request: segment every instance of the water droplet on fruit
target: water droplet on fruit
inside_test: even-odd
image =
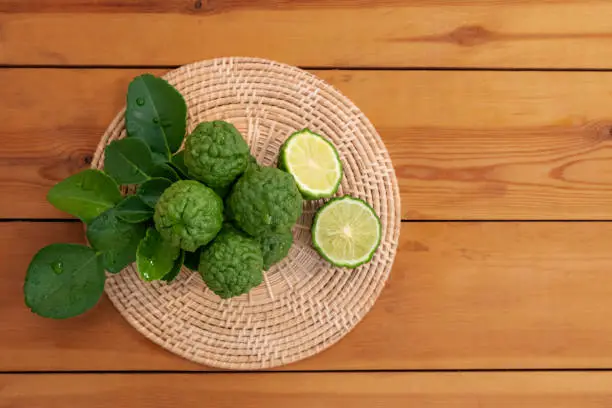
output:
[[[139,106],[143,106],[145,103],[145,99],[140,97],[136,99],[136,104]]]
[[[160,121],[159,120],[156,116],[154,119],[153,117],[153,123],[155,124],[159,124]]]
[[[52,263],[51,262],[51,267],[54,273],[59,275],[59,274],[63,273],[64,269],[63,268],[63,262],[61,261],[56,261]]]

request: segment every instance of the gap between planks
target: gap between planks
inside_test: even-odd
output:
[[[124,375],[246,375],[254,374],[261,375],[294,374],[365,374],[370,373],[374,374],[395,373],[418,374],[473,373],[526,373],[590,373],[595,372],[612,373],[612,367],[607,368],[550,368],[490,369],[484,368],[462,369],[447,368],[442,369],[339,369],[267,370],[228,370],[210,371],[210,369],[200,371],[196,370],[85,370],[44,370],[40,371],[26,370],[14,370],[0,371],[0,377],[4,375]]]
[[[562,67],[535,68],[515,67],[485,67],[471,66],[467,67],[423,66],[401,67],[367,66],[318,66],[298,66],[298,68],[309,71],[364,71],[368,72],[385,71],[395,72],[408,71],[417,71],[482,72],[612,72],[612,68],[608,68],[586,67],[582,68]],[[96,70],[105,70],[109,69],[124,70],[173,70],[179,68],[181,65],[124,65],[102,64],[93,65],[75,64],[64,65],[48,64],[0,64],[0,69],[61,69],[69,70],[73,69]]]

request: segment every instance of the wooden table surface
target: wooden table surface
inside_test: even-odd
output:
[[[279,407],[607,407],[612,404],[612,2],[605,0],[0,0],[0,254],[3,280],[0,289],[0,407]],[[320,355],[267,373],[223,373],[176,357],[143,338],[122,319],[107,299],[85,316],[66,321],[45,320],[30,313],[23,303],[22,284],[31,255],[51,242],[83,242],[82,225],[47,204],[45,194],[55,182],[88,166],[99,137],[123,103],[130,78],[146,71],[158,74],[190,61],[233,55],[265,57],[304,67],[335,85],[364,111],[383,137],[392,157],[401,188],[403,224],[397,257],[389,283],[371,312],[345,339]]]

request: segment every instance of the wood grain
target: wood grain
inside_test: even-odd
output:
[[[612,223],[534,223],[508,222],[466,223],[404,223],[398,253],[389,283],[372,310],[350,334],[333,347],[314,357],[283,368],[291,370],[441,369],[612,368],[612,283],[610,279]],[[23,304],[22,286],[26,268],[32,255],[41,247],[52,242],[81,242],[82,231],[79,223],[0,223],[0,254],[3,282],[0,286],[0,371],[125,370],[207,370],[174,356],[146,340],[127,324],[106,299],[88,314],[72,320],[60,321],[46,320],[31,314]]]
[[[36,375],[0,375],[0,407],[25,407],[30,408],[72,406],[83,406],[100,408],[129,407],[147,408],[173,405],[185,408],[207,406],[222,408],[266,406],[272,408],[291,406],[297,408],[350,406],[354,408],[388,407],[505,408],[608,408],[612,403],[612,372],[573,372],[533,373],[319,373],[231,374],[92,374]]]
[[[0,64],[69,65],[176,65],[217,56],[246,55],[266,57],[301,66],[368,67],[605,68],[612,68],[612,53],[610,49],[612,5],[608,0],[539,1],[533,0],[496,1],[474,0],[395,0],[327,1],[303,0],[295,2],[286,0],[149,0],[136,2],[67,0],[2,0],[0,6]]]
[[[359,106],[379,130],[391,154],[400,183],[404,219],[612,219],[612,72],[572,72],[344,71],[313,71],[337,87]],[[67,216],[46,204],[45,195],[54,183],[87,166],[100,136],[123,104],[128,81],[144,70],[4,69],[0,71],[0,86],[3,96],[0,100],[0,182],[0,218],[61,218]]]

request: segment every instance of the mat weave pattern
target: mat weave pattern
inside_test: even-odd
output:
[[[192,361],[219,368],[245,370],[263,369],[284,365],[312,356],[337,342],[351,330],[373,306],[389,275],[396,252],[400,228],[400,202],[398,185],[388,152],[373,126],[359,109],[332,86],[304,70],[270,61],[250,58],[221,58],[186,65],[163,76],[182,93],[188,105],[188,133],[201,121],[225,120],[234,124],[246,139],[260,164],[275,165],[281,144],[292,132],[306,127],[329,138],[338,149],[345,171],[338,195],[351,194],[369,202],[381,218],[383,229],[382,242],[372,261],[354,270],[335,268],[322,259],[311,246],[310,228],[314,213],[325,201],[305,201],[303,215],[294,229],[295,242],[288,257],[265,273],[264,283],[246,295],[224,301],[206,288],[199,275],[185,268],[172,284],[143,282],[132,265],[119,274],[109,276],[106,286],[107,295],[124,318],[143,335],[168,350]],[[92,164],[94,168],[102,168],[104,148],[110,141],[125,137],[123,110],[118,114],[101,139]]]

